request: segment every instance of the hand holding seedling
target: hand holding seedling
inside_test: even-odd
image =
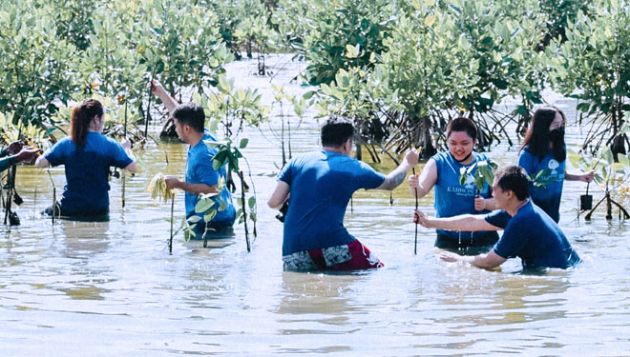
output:
[[[482,211],[486,209],[486,203],[485,198],[477,196],[474,200],[474,207],[476,211]]]
[[[27,161],[31,161],[38,156],[39,150],[24,146],[15,156],[17,162]]]
[[[6,148],[6,152],[10,155],[14,155],[20,152],[20,151],[24,145],[21,141],[14,141]]]

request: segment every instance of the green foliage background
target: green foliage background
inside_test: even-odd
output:
[[[444,127],[451,118],[462,115],[475,119],[481,130],[478,142],[481,150],[514,136],[507,128],[513,123],[521,136],[529,123],[533,107],[544,102],[541,92],[545,87],[579,99],[583,123],[591,126],[583,147],[611,146],[615,157],[630,146],[623,128],[630,108],[630,5],[627,0],[596,0],[589,2],[573,0],[394,0],[243,0],[221,1],[148,0],[139,2],[116,0],[30,0],[16,1],[0,0],[0,110],[15,124],[31,124],[47,129],[65,125],[57,112],[69,103],[93,95],[110,98],[116,112],[125,104],[134,123],[145,117],[148,79],[157,78],[180,101],[189,101],[194,93],[207,97],[203,89],[216,86],[227,62],[246,54],[291,51],[308,62],[301,79],[314,89],[304,98],[316,103],[320,117],[345,116],[355,121],[364,143],[391,153],[412,146],[423,146],[427,155],[444,144]],[[512,114],[496,111],[497,104],[514,95],[521,101]]]

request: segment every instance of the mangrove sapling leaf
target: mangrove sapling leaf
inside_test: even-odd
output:
[[[233,171],[239,171],[239,167],[238,158],[233,152],[231,152],[228,154],[228,158],[230,165],[230,170]]]
[[[555,181],[551,176],[552,170],[548,168],[546,168],[537,172],[537,174],[532,177],[530,175],[529,179],[532,183],[534,187],[546,188],[551,182]]]
[[[468,177],[472,176],[474,185],[478,192],[482,191],[485,183],[486,184],[491,187],[494,179],[494,173],[498,165],[489,159],[485,160],[479,161],[467,167],[460,168],[460,176],[459,181],[462,186],[467,183]]]
[[[212,210],[203,216],[203,219],[206,224],[216,217],[217,213],[218,213],[217,210]]]
[[[190,239],[192,239],[196,237],[196,235],[194,229],[196,225],[192,225],[190,226],[186,226],[188,227],[184,228],[184,238],[187,243]]]
[[[207,211],[214,206],[215,206],[215,202],[212,199],[208,198],[206,199],[200,199],[197,203],[195,207],[195,213],[202,213]]]
[[[220,147],[219,145],[219,150],[215,155],[213,158],[213,163],[212,161],[213,168],[215,171],[222,167],[225,163],[228,158],[228,153],[227,146],[225,149]]]

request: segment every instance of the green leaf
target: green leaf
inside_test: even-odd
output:
[[[608,164],[608,165],[612,165],[614,162],[614,157],[612,151],[609,147],[606,147],[605,151],[604,149],[604,158]]]
[[[187,220],[188,223],[191,224],[199,222],[201,219],[201,217],[196,215],[190,216]]]
[[[254,209],[254,208],[256,205],[256,198],[255,196],[251,196],[248,200],[248,205],[250,209]]]
[[[205,223],[212,221],[216,216],[218,212],[215,210],[213,210],[208,213],[209,214],[204,215],[204,217],[203,218]]]
[[[197,203],[195,207],[195,212],[198,213],[203,213],[207,211],[216,204],[215,203],[212,199],[200,199]]]
[[[568,150],[568,155],[567,155],[570,162],[573,167],[578,168],[580,165],[583,159],[582,158],[579,154],[572,150]]]
[[[604,179],[601,175],[597,174],[595,174],[594,179],[595,182],[600,185],[604,184]]]
[[[304,92],[303,99],[308,100],[312,98],[315,93],[316,95],[316,91],[309,91],[305,93]]]
[[[460,170],[460,175],[459,182],[461,186],[465,185],[467,177],[467,171],[466,167],[461,167]]]
[[[241,140],[239,144],[239,148],[242,149],[246,148],[247,144],[248,144],[249,140],[248,138],[245,138],[241,139]]]
[[[222,167],[224,165],[228,155],[228,151],[229,150],[225,149],[220,151],[214,156],[212,164],[215,171]]]
[[[233,155],[229,155],[229,163],[231,167],[232,170],[237,172],[241,170],[239,170],[239,165],[238,158],[234,157]]]
[[[358,44],[356,46],[348,45],[346,45],[345,50],[346,51],[345,56],[347,58],[353,59],[359,57],[360,47]]]

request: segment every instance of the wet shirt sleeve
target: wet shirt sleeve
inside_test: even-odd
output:
[[[385,181],[385,177],[382,173],[378,172],[364,162],[358,161],[357,171],[356,172],[355,181],[359,189],[360,188],[369,189],[373,189],[379,187]]]
[[[133,161],[125,151],[123,147],[117,142],[111,140],[109,145],[110,147],[110,165],[120,168],[124,168],[133,162]]]
[[[286,164],[282,169],[278,175],[277,178],[278,181],[282,181],[286,183],[290,186],[291,186],[292,182],[292,171],[294,164],[294,160],[292,160]]]
[[[66,138],[58,142],[45,153],[44,154],[44,158],[49,162],[52,167],[57,166],[63,164],[65,160],[69,146],[70,141]]]
[[[518,165],[524,169],[526,169],[525,170],[529,176],[533,176],[538,173],[533,171],[537,170],[536,169],[536,161],[534,156],[525,148],[526,149],[521,150],[521,151],[518,158]]]
[[[486,222],[496,227],[503,229],[505,229],[511,218],[511,217],[506,211],[502,210],[496,210],[487,214],[485,217]]]

